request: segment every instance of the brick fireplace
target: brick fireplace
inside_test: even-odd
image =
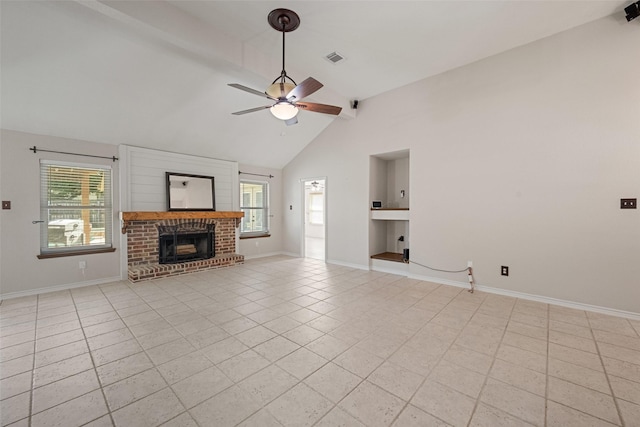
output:
[[[215,256],[215,223],[205,223],[193,222],[185,224],[167,226],[163,225],[157,227],[159,235],[158,260],[159,264],[169,264],[208,259]]]
[[[244,262],[244,256],[236,253],[236,233],[243,212],[188,212],[172,211],[170,212],[122,212],[121,217],[124,225],[122,231],[127,234],[127,248],[128,278],[132,282],[179,275],[195,272],[240,264]],[[167,229],[210,230],[215,229],[215,242],[211,252],[215,255],[207,259],[184,260],[184,262],[166,263],[159,263],[160,230],[166,232]]]

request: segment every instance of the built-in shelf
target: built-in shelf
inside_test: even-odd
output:
[[[377,254],[371,256],[371,259],[375,259],[389,261],[404,263],[403,255],[402,253],[384,252],[383,253]]]
[[[369,189],[370,212],[369,227],[369,265],[371,270],[393,274],[408,275],[410,264],[403,262],[403,250],[409,248],[410,242],[410,170],[410,150],[401,150],[396,152],[382,153],[370,156],[369,169],[370,184]],[[374,204],[385,208],[373,208]]]
[[[371,219],[376,220],[392,220],[409,221],[409,208],[392,208],[390,209],[371,209]]]

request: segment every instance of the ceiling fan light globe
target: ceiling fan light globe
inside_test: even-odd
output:
[[[274,83],[267,88],[266,93],[269,96],[276,99],[285,98],[288,93],[296,87],[293,83]]]
[[[278,102],[270,108],[271,113],[277,118],[281,120],[287,120],[291,119],[297,115],[299,110],[296,106],[288,102]]]

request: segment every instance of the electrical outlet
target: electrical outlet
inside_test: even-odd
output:
[[[627,199],[621,199],[620,208],[623,209],[637,209],[637,199],[635,198],[629,198]]]
[[[507,266],[501,266],[501,275],[504,276],[509,276],[509,267]]]
[[[79,261],[79,269],[84,270],[82,269],[86,269],[86,261]]]

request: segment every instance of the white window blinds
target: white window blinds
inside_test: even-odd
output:
[[[40,164],[41,184],[41,254],[50,254],[112,247],[112,172],[111,167],[48,161],[41,160]]]

